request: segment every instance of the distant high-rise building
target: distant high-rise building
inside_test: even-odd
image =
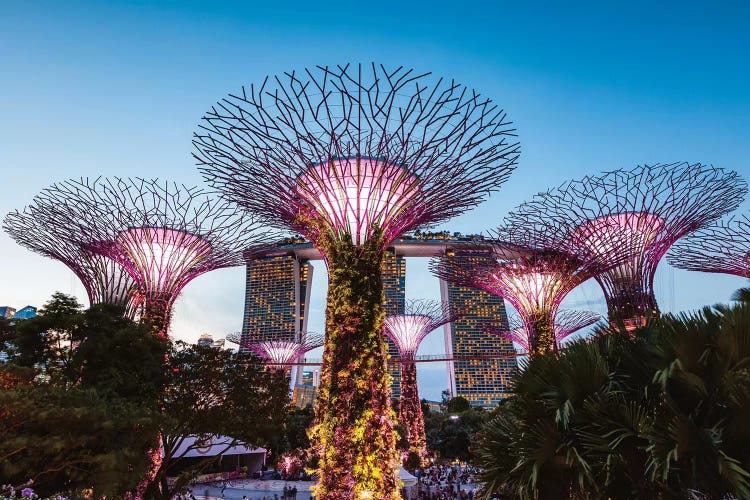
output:
[[[320,259],[320,253],[309,243],[299,236],[282,241],[278,246],[248,251],[245,255],[247,266],[246,294],[242,333],[242,342],[255,338],[296,341],[298,333],[307,330],[309,295],[313,272],[312,260]],[[452,396],[464,396],[474,405],[491,408],[509,394],[508,379],[518,369],[515,358],[491,359],[502,353],[514,354],[512,343],[487,333],[501,324],[507,324],[503,299],[472,289],[460,289],[441,282],[441,296],[454,308],[468,310],[468,315],[451,325],[444,326],[446,354],[466,357],[477,356],[478,359],[449,362],[449,389]],[[464,236],[443,232],[405,236],[395,241],[393,247],[384,256],[382,277],[385,297],[385,311],[387,315],[404,314],[405,304],[406,257],[429,258],[441,252],[458,251],[465,248],[481,249],[481,236]],[[392,377],[392,397],[400,397],[400,375],[397,363],[388,367]],[[293,379],[298,386],[315,387],[303,381],[303,370],[292,370]],[[387,338],[389,355],[398,359],[397,351]],[[306,388],[304,394],[312,394]]]
[[[14,317],[12,316],[16,313],[16,309],[12,307],[8,306],[0,306],[0,317],[9,318]]]
[[[207,333],[203,333],[199,338],[196,343],[199,346],[208,347],[213,346],[214,342],[212,335]]]
[[[14,319],[27,319],[32,318],[37,316],[37,308],[33,306],[28,305],[20,309],[15,312],[12,317]]]
[[[212,335],[208,333],[203,333],[199,338],[196,343],[199,346],[208,347],[212,347],[222,349],[225,347],[225,339],[214,340]]]
[[[397,255],[395,251],[392,249],[385,253],[383,263],[383,269],[382,276],[385,299],[385,312],[387,316],[404,314],[405,308],[406,264],[406,259],[402,256]],[[401,393],[400,376],[400,371],[397,364],[391,363],[388,369],[392,379],[391,389],[393,398],[399,398]],[[399,359],[398,350],[393,342],[388,338],[386,338],[388,353],[392,359]]]
[[[254,340],[268,339],[298,341],[299,333],[307,330],[307,309],[309,297],[309,288],[313,273],[313,267],[308,261],[299,259],[293,255],[266,256],[257,258],[252,255],[247,255],[246,296],[242,332],[242,344]]]
[[[440,284],[442,300],[449,302],[452,311],[462,311],[464,315],[457,320],[444,326],[446,353],[453,357],[464,357],[477,356],[477,359],[457,359],[448,363],[449,390],[452,397],[461,396],[465,398],[473,405],[491,409],[510,393],[509,381],[518,369],[512,342],[492,335],[488,335],[488,331],[501,325],[507,329],[507,318],[503,298],[472,288],[457,286],[442,280]],[[456,252],[453,258],[470,259],[485,259],[481,251],[468,253]],[[482,356],[491,356],[507,352],[508,358],[483,358]]]

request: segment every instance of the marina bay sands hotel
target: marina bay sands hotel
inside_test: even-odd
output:
[[[461,318],[443,327],[446,356],[458,360],[448,361],[448,388],[451,396],[463,396],[476,406],[492,408],[509,393],[508,380],[518,368],[515,357],[491,357],[500,354],[514,354],[512,343],[486,332],[487,327],[508,326],[504,303],[501,298],[475,289],[457,286],[440,280],[441,297],[452,309],[465,313]],[[252,338],[296,340],[300,333],[307,330],[310,288],[313,276],[313,261],[321,259],[320,253],[308,242],[300,237],[286,239],[276,246],[245,251],[246,269],[246,293],[242,333],[242,341]],[[405,303],[406,258],[445,255],[451,258],[483,258],[480,237],[453,235],[444,232],[408,235],[396,240],[385,256],[383,273],[386,315],[404,314]],[[398,365],[391,364],[393,397],[398,397],[400,393]],[[399,357],[395,348],[388,340],[391,358]]]

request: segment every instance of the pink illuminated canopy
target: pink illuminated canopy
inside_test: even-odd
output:
[[[405,303],[405,314],[387,316],[384,322],[385,332],[396,346],[402,359],[414,359],[420,344],[426,336],[437,328],[458,318],[462,314],[451,311],[449,303],[426,300],[410,300]]]
[[[117,236],[116,243],[124,255],[126,267],[141,286],[151,293],[178,293],[193,270],[211,254],[211,244],[200,237],[186,232],[167,228],[142,227],[125,230]]]
[[[377,159],[365,158],[350,158],[331,161],[325,164],[313,166],[298,179],[297,192],[310,208],[314,215],[323,219],[330,228],[338,235],[350,234],[354,244],[359,245],[370,239],[374,227],[378,227],[387,233],[401,229],[392,226],[418,191],[418,179],[403,168]]]
[[[431,317],[420,315],[396,315],[385,318],[385,326],[387,334],[397,345],[400,354],[402,358],[412,355],[416,355],[417,350],[422,340],[432,331],[436,328]]]
[[[619,255],[629,259],[644,253],[661,234],[665,224],[663,219],[656,215],[645,212],[633,212],[608,215],[587,221],[580,225],[574,233],[573,238],[575,243],[597,258],[615,260]]]

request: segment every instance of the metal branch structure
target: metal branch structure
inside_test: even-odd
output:
[[[388,316],[385,319],[385,333],[391,339],[398,349],[400,359],[401,393],[399,404],[399,421],[406,430],[410,452],[415,453],[421,462],[427,455],[426,439],[424,425],[424,419],[418,389],[415,357],[419,346],[426,336],[437,328],[458,318],[460,314],[452,312],[447,302],[443,302],[420,300],[406,301],[404,314]]]
[[[21,211],[10,212],[5,218],[3,224],[4,231],[19,244],[34,252],[61,262],[67,266],[81,281],[86,291],[91,305],[100,304],[114,304],[124,308],[129,316],[136,314],[131,305],[136,295],[135,282],[119,263],[109,258],[86,249],[81,243],[70,220],[61,218],[58,213],[50,212],[45,205],[32,204]]]
[[[135,283],[143,320],[150,324],[155,334],[166,337],[170,323],[173,304],[181,291],[192,279],[211,270],[243,264],[242,251],[251,245],[273,239],[262,232],[257,221],[230,203],[213,196],[206,190],[165,181],[141,179],[99,178],[63,181],[42,191],[34,200],[36,211],[46,213],[49,220],[54,220],[68,228],[73,242],[86,251],[119,263]]]
[[[653,279],[657,266],[671,245],[683,236],[708,224],[736,208],[742,202],[748,187],[736,172],[699,164],[678,163],[643,165],[630,170],[618,170],[567,182],[559,187],[537,195],[530,201],[523,204],[507,218],[514,223],[547,226],[580,252],[610,268],[596,277],[604,291],[608,306],[610,322],[630,330],[644,324],[648,317],[658,315],[659,311],[653,290]]]
[[[241,341],[241,333],[235,333],[231,334],[226,337],[227,341],[231,342],[260,356],[271,369],[280,370],[285,370],[289,365],[294,363],[307,352],[314,349],[322,346],[324,342],[322,335],[309,332],[301,334],[299,341],[273,340],[255,340]]]
[[[667,255],[668,262],[673,266],[685,270],[736,275],[746,278],[750,278],[750,215],[742,214],[731,218],[725,221],[719,221],[698,230],[679,240],[670,250]]]
[[[593,311],[577,310],[558,310],[554,319],[555,349],[559,348],[564,340],[572,334],[586,327],[593,325],[602,319],[601,315]],[[515,314],[508,317],[508,325],[507,329],[494,329],[491,333],[511,341],[522,347],[522,349],[528,351],[530,343],[531,336],[522,319],[519,315]]]
[[[383,291],[381,265],[385,248],[403,232],[446,220],[476,205],[509,178],[520,151],[504,111],[488,99],[458,83],[402,68],[389,69],[373,64],[314,68],[273,77],[220,100],[205,116],[194,138],[194,155],[207,181],[231,200],[260,216],[268,225],[292,230],[307,237],[321,252],[328,267],[329,280],[324,355],[313,440],[320,457],[318,497],[330,499],[370,498],[399,498],[396,454],[383,333]]]
[[[556,348],[556,341],[554,320],[560,304],[567,294],[582,283],[605,269],[600,262],[584,254],[577,254],[565,244],[555,240],[545,226],[519,224],[505,224],[492,234],[493,242],[489,243],[490,251],[482,250],[483,258],[473,256],[471,252],[463,252],[434,259],[431,263],[432,272],[441,279],[460,285],[479,289],[503,298],[516,309],[528,334],[529,356],[540,356]]]

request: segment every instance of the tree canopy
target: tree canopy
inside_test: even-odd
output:
[[[532,360],[516,380],[513,396],[504,402],[483,431],[478,448],[479,463],[483,468],[488,493],[496,491],[520,498],[701,498],[750,497],[750,374],[750,307],[744,303],[733,307],[717,306],[692,314],[662,317],[632,337],[623,332],[601,331],[593,340],[576,342],[560,352]]]

